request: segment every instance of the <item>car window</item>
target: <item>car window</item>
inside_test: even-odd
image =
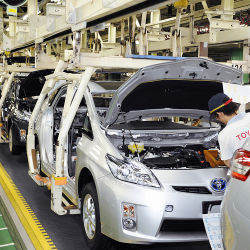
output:
[[[86,113],[86,102],[84,96],[82,99],[73,123],[76,123],[76,121],[81,122],[82,132],[85,135],[91,140],[93,140],[93,134],[91,124],[89,117]],[[67,88],[68,87],[64,87],[58,90],[57,89],[54,93],[53,92],[49,98],[49,105],[54,107],[56,113],[60,112],[60,117],[64,106],[66,96]]]
[[[65,97],[67,89],[68,88],[64,87],[56,90],[50,95],[49,100],[49,106],[60,107],[62,107],[63,108],[65,100]]]
[[[15,92],[17,99],[19,97],[20,85],[18,83],[16,86]]]
[[[94,101],[95,107],[101,107],[108,108],[110,104],[112,98],[110,97],[94,96],[93,95],[93,99]]]
[[[58,107],[63,108],[64,106],[66,94],[65,92],[64,94],[60,96],[60,98],[56,100],[56,107]]]
[[[68,87],[63,87],[61,88],[56,90],[50,95],[49,100],[49,104],[51,107],[51,105],[63,108],[64,106],[66,96],[67,88]],[[86,102],[84,98],[81,100],[80,107],[82,107],[86,106]]]
[[[57,88],[57,90],[53,92],[53,93],[49,95],[49,105],[50,107],[53,103],[53,101],[54,101],[57,94],[59,90]]]
[[[83,127],[83,134],[87,136],[89,139],[93,140],[93,133],[91,124],[88,114],[85,116]]]
[[[46,80],[45,76],[50,74],[53,73],[53,70],[49,70],[45,69],[47,70],[41,70],[29,73],[28,76],[24,77],[19,77],[18,79],[20,83],[20,87],[19,96],[21,98],[31,98],[29,97],[39,96],[46,81]]]

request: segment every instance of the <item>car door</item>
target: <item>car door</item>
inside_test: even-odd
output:
[[[55,144],[59,133],[59,129],[61,120],[61,114],[63,107],[65,98],[66,88],[67,87],[63,87],[53,93],[52,94],[49,99],[49,103],[48,107],[44,113],[42,117],[40,133],[40,139],[42,142],[41,152],[41,156],[42,156],[44,161],[53,169],[53,167],[55,160]]]

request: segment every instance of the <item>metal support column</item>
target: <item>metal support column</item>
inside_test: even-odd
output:
[[[233,20],[233,16],[234,4],[234,0],[222,0],[221,3],[221,7],[222,11],[231,12],[233,13],[229,14],[224,14],[220,17],[224,20]]]
[[[88,83],[92,75],[95,71],[95,68],[91,67],[88,67],[82,75],[82,78],[74,98],[70,107],[70,112],[67,112],[65,119],[62,124],[59,134],[56,149],[56,172],[52,179],[51,194],[51,209],[59,215],[63,215],[67,213],[67,210],[63,208],[62,203],[62,194],[63,186],[67,184],[67,178],[64,174],[63,168],[65,144],[67,138],[68,132],[72,124],[73,120],[81,102],[84,93]]]
[[[28,0],[28,5],[27,3],[28,7],[28,17],[35,15],[37,15],[38,7],[38,0]]]
[[[4,26],[3,11],[3,7],[0,7],[0,50],[2,50],[3,46],[3,38]]]
[[[246,72],[243,76],[243,79],[244,83],[249,83],[250,81],[250,39],[246,40],[245,39],[243,46],[243,61],[247,62],[246,63]]]

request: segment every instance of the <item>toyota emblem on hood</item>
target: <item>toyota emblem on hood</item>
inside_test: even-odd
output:
[[[210,185],[213,191],[218,192],[224,192],[226,188],[226,183],[227,183],[226,179],[222,178],[215,178],[211,181]]]

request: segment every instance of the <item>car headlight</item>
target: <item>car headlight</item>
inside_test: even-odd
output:
[[[140,185],[149,186],[158,188],[161,186],[160,185],[153,173],[146,167],[141,163],[137,161],[128,159],[124,159],[122,160],[115,157],[111,155],[107,154],[106,156],[106,160],[111,172],[114,176],[116,178],[123,181],[134,183]]]

